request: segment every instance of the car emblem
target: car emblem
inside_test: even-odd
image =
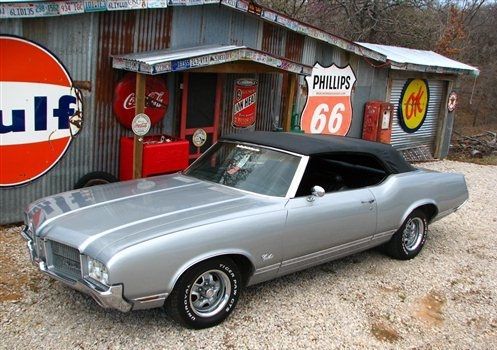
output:
[[[261,256],[261,257],[263,261],[266,261],[271,259],[275,256],[271,253],[266,253]]]

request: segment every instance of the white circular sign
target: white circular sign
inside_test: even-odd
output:
[[[141,113],[137,115],[133,118],[132,125],[132,131],[138,136],[142,136],[146,135],[149,131],[151,127],[151,121],[149,117],[145,114]]]
[[[457,99],[458,97],[456,92],[454,91],[452,91],[449,95],[448,99],[447,106],[449,112],[453,112],[456,108],[457,104]]]
[[[203,146],[205,143],[207,139],[207,134],[204,129],[197,129],[194,133],[192,139],[194,146],[199,147]]]

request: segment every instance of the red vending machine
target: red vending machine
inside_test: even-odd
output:
[[[394,105],[390,103],[382,101],[368,101],[365,106],[362,138],[366,140],[375,141],[390,144],[391,138],[391,131]]]

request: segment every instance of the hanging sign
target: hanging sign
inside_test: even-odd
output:
[[[82,107],[79,91],[75,89],[69,74],[60,61],[44,47],[23,38],[1,35],[0,42],[0,186],[11,186],[23,184],[40,177],[56,165],[68,148],[74,135],[80,130],[82,123]]]
[[[243,78],[235,81],[232,126],[236,128],[247,128],[255,125],[257,105],[257,91],[258,83],[256,79],[251,79]]]
[[[456,109],[457,105],[457,99],[458,97],[456,92],[454,91],[452,91],[449,95],[447,104],[447,108],[449,112],[453,112]]]
[[[143,113],[140,113],[133,118],[131,125],[132,130],[134,134],[138,136],[142,136],[146,135],[149,131],[151,127],[151,122],[150,117]]]
[[[399,123],[403,130],[408,133],[415,133],[423,124],[427,114],[429,99],[429,90],[427,81],[420,79],[409,79],[405,84],[401,95],[398,110]]]
[[[354,73],[350,65],[343,68],[333,65],[329,67],[324,67],[316,63],[312,71],[311,75],[305,78],[308,86],[308,94],[306,103],[301,116],[301,128],[304,132],[314,134],[327,134],[343,136],[347,134],[351,125],[352,117],[352,111],[351,94],[356,78]]]
[[[135,116],[135,110],[136,100],[135,96],[136,82],[136,75],[133,73],[128,73],[120,80],[116,86],[114,93],[113,107],[114,113],[120,123],[130,130],[132,121]],[[146,76],[145,108],[145,112],[149,117],[152,125],[157,124],[166,114],[169,102],[169,94],[164,80],[157,77]]]

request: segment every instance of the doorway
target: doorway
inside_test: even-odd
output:
[[[189,140],[189,157],[190,161],[195,160],[213,144],[217,141],[222,92],[222,75],[209,73],[191,73],[185,72],[183,75],[183,90],[181,110],[181,115],[180,138]]]

